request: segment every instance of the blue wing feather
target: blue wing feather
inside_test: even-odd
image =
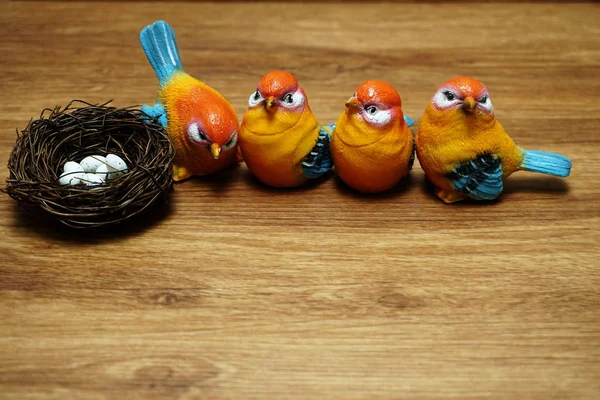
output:
[[[333,165],[333,161],[330,152],[330,136],[336,124],[330,124],[321,128],[316,144],[308,155],[302,160],[303,174],[306,178],[313,179],[320,177],[329,171]]]
[[[411,117],[404,115],[404,120],[408,127],[411,127],[414,123],[415,121]]]
[[[450,181],[454,189],[463,193],[469,197],[476,200],[492,200],[498,197],[503,189],[503,175],[500,158],[491,154],[480,154],[476,159],[464,162],[459,164],[446,176]]]
[[[140,110],[152,118],[157,118],[159,123],[165,128],[167,127],[167,114],[165,109],[163,105],[159,102],[152,106],[143,105]]]

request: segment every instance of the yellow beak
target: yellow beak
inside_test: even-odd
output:
[[[463,102],[463,109],[468,112],[473,112],[474,108],[475,110],[476,103],[472,96],[471,98],[470,96],[468,97],[466,97]]]
[[[349,99],[345,104],[345,106],[349,109],[354,109],[358,108],[359,104],[360,104],[357,98],[354,97],[354,98]]]
[[[265,102],[265,106],[268,111],[274,111],[275,103],[275,98],[272,96],[271,96],[267,98]]]
[[[215,160],[219,158],[221,150],[221,147],[216,143],[212,143],[210,147],[211,152],[213,157]]]

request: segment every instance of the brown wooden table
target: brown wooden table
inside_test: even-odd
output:
[[[599,269],[600,7],[596,4],[386,4],[382,3],[316,4],[80,3],[3,3],[0,18],[0,176],[8,176],[6,165],[16,134],[43,109],[78,99],[122,106],[153,102],[158,83],[137,41],[140,29],[157,19],[166,19],[175,27],[185,69],[226,94],[241,115],[260,77],[273,68],[295,72],[322,122],[333,122],[356,87],[367,78],[387,79],[402,93],[405,113],[418,119],[440,83],[456,75],[476,76],[490,88],[498,118],[520,146],[564,153],[573,160],[572,176],[565,181],[521,172],[509,180],[501,200],[493,204],[444,204],[432,196],[416,163],[409,186],[378,196],[359,196],[333,178],[300,190],[273,190],[255,183],[244,166],[214,177],[191,180],[177,186],[170,209],[137,228],[96,236],[57,229],[23,215],[10,197],[0,196],[0,398],[100,399],[109,398],[252,399],[440,399],[600,399],[600,278]]]

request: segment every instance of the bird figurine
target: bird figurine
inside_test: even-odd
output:
[[[249,169],[259,180],[268,185],[276,187],[293,187],[301,185],[311,179],[319,178],[333,167],[329,149],[332,126],[321,126],[309,106],[306,94],[292,74],[281,71],[273,71],[262,77],[255,92],[250,95],[248,103],[249,107],[245,113],[240,128],[239,140],[241,152]]]
[[[515,171],[524,170],[562,177],[570,175],[571,161],[562,155],[547,152],[528,150],[518,147],[495,118],[494,111],[488,89],[476,79],[465,77],[459,77],[450,80],[443,84],[434,95],[421,120],[416,140],[417,157],[427,177],[436,188],[435,195],[448,204],[469,198],[476,200],[492,200],[497,198],[503,190],[503,181]]]
[[[331,140],[331,152],[335,168],[339,177],[349,186],[361,192],[370,193],[382,192],[393,187],[404,177],[408,175],[414,161],[413,136],[409,128],[413,121],[402,114],[400,94],[388,83],[378,80],[368,80],[359,86],[356,92],[346,103],[346,108],[337,121]]]
[[[159,80],[159,88],[156,104],[152,106],[142,106],[142,111],[152,117],[158,118],[159,123],[165,128],[174,146],[176,153],[173,168],[173,177],[175,181],[180,181],[195,175],[204,175],[213,173],[238,163],[240,159],[237,147],[239,126],[237,116],[233,107],[219,92],[184,72],[172,27],[164,21],[158,21],[141,30],[140,40],[145,53]]]

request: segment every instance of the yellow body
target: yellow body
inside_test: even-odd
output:
[[[378,129],[369,125],[355,113],[351,114],[344,112],[338,119],[331,142],[331,152],[336,170],[341,179],[350,186],[362,192],[379,192],[389,189],[397,184],[409,172],[411,159],[413,152],[413,141],[412,134],[402,118],[398,118],[390,128]]]
[[[480,154],[485,153],[495,154],[501,158],[502,168],[504,178],[518,170],[522,162],[523,154],[506,132],[500,123],[492,116],[486,117],[474,114],[465,115],[462,111],[454,112],[446,112],[437,110],[430,104],[427,108],[420,122],[419,130],[416,139],[416,148],[419,161],[429,180],[438,188],[438,192],[443,191],[442,195],[447,202],[457,201],[465,197],[462,193],[454,191],[449,181],[445,176],[458,164],[474,159]]]
[[[301,162],[309,153],[316,144],[321,126],[307,104],[303,112],[296,112],[281,110],[274,112],[267,111],[263,106],[250,108],[246,112],[240,129],[239,140],[240,148],[247,166],[258,179],[269,185],[279,187],[288,187],[297,186],[305,182]]]

